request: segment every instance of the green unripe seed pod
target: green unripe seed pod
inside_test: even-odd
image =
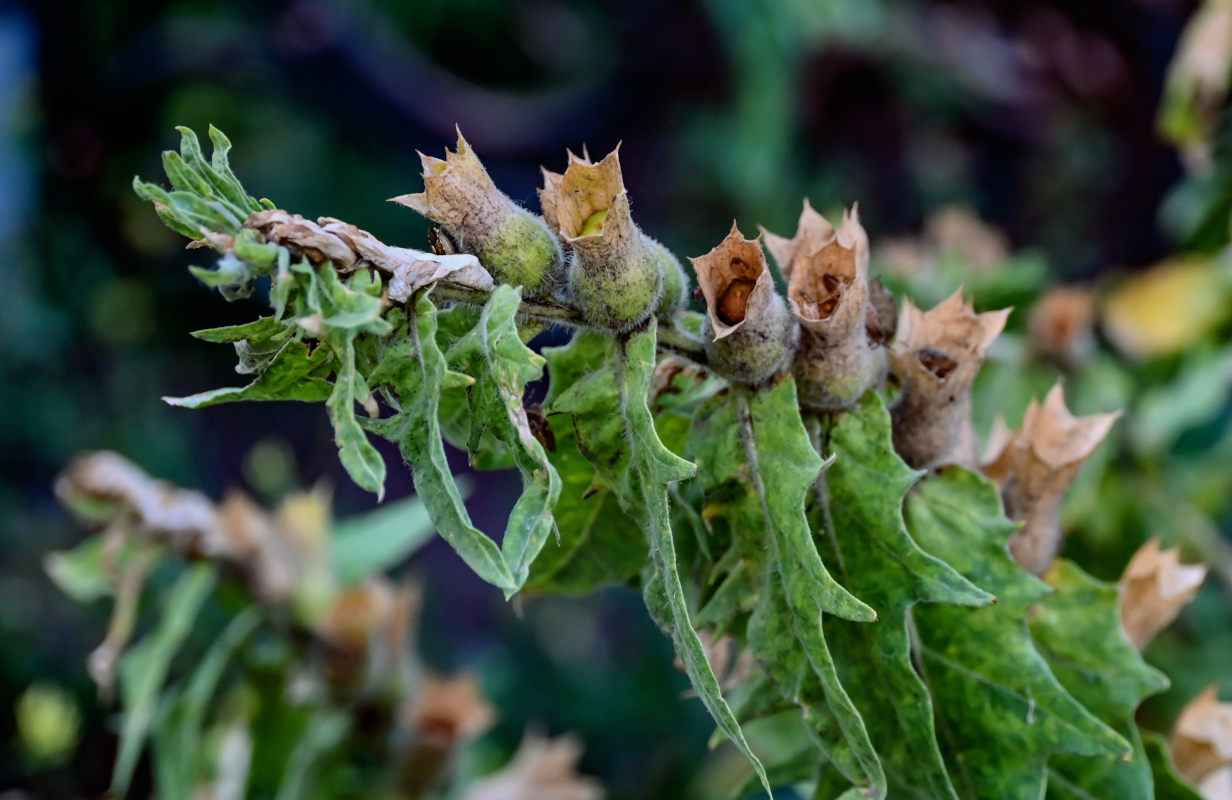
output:
[[[570,165],[562,175],[544,171],[545,187],[540,193],[545,219],[559,231],[561,238],[572,252],[566,271],[568,296],[590,326],[615,333],[624,333],[644,323],[659,305],[663,286],[661,258],[654,242],[642,234],[631,218],[628,195],[624,189],[617,152],[613,152],[596,164],[570,154]]]
[[[687,295],[689,282],[683,267],[678,259],[662,244],[656,240],[644,237],[649,241],[659,257],[663,288],[661,297],[656,312],[660,316],[669,317],[683,306]]]

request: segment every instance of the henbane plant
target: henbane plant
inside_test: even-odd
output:
[[[651,615],[671,638],[700,701],[751,765],[750,788],[805,784],[816,798],[1153,798],[1157,780],[1179,792],[1165,757],[1133,723],[1136,704],[1168,683],[1142,661],[1121,620],[1142,618],[1116,591],[1059,558],[1058,500],[1115,417],[1073,418],[1059,388],[1030,413],[1021,433],[1005,435],[984,475],[971,426],[971,381],[1010,311],[975,312],[959,293],[928,312],[906,300],[896,324],[893,298],[868,275],[868,240],[854,208],[835,227],[807,205],[793,239],[764,234],[785,285],[780,294],[758,239],[747,239],[736,228],[709,253],[690,260],[707,307],[704,313],[686,309],[682,261],[636,226],[615,151],[598,163],[571,155],[564,173],[545,171],[541,218],[500,193],[465,139],[444,160],[423,156],[425,190],[397,199],[441,226],[433,252],[391,245],[330,217],[313,222],[249,196],[227,164],[228,140],[212,128],[213,157],[207,162],[192,131],[182,129],[181,151],[163,156],[172,190],[136,179],[134,188],[170,227],[218,254],[216,266],[193,273],[228,299],[267,291],[272,313],[248,324],[195,332],[199,338],[234,344],[250,384],[168,400],[192,408],[240,400],[291,400],[326,404],[342,463],[358,485],[381,496],[387,468],[369,435],[396,443],[436,530],[477,574],[504,593],[582,593],[613,582],[639,587]],[[499,543],[474,527],[445,461],[445,442],[466,450],[477,467],[518,469],[524,484]],[[718,641],[751,654],[753,668],[722,688],[709,659]],[[528,343],[547,324],[573,329],[570,343],[536,352]],[[755,752],[744,732],[752,724],[782,731],[777,746]],[[546,370],[550,389],[541,408],[528,408],[523,390]]]

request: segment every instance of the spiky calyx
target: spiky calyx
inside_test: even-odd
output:
[[[916,469],[955,464],[977,467],[976,441],[971,419],[971,385],[991,344],[1003,328],[1011,309],[976,314],[959,290],[927,312],[922,312],[909,300],[905,301],[901,312],[896,343],[889,353],[890,365],[903,388],[892,410],[894,448],[905,461]]]
[[[745,239],[734,221],[731,230],[725,239],[707,254],[690,260],[707,304],[707,313],[703,326],[704,345],[710,366],[718,373],[737,381],[748,383],[758,383],[788,365],[799,337],[799,329],[788,312],[783,298],[776,293],[759,239]]]
[[[393,201],[410,208],[440,225],[454,238],[460,250],[474,255],[501,282],[522,286],[529,295],[544,294],[563,270],[563,256],[560,242],[541,218],[520,206],[497,188],[459,130],[456,152],[447,150],[445,160],[420,154],[425,188],[423,192],[395,197]]]
[[[1063,534],[1060,522],[1061,504],[1080,467],[1105,437],[1119,416],[1119,411],[1076,418],[1066,407],[1061,386],[1056,384],[1041,404],[1033,401],[1027,410],[1021,430],[1016,433],[999,435],[989,448],[992,457],[984,467],[985,474],[1000,485],[1007,516],[1024,524],[1009,540],[1010,553],[1023,568],[1037,575],[1045,573],[1062,546]]]
[[[835,228],[805,200],[795,236],[791,240],[767,234],[768,245],[788,283],[788,302],[803,331],[793,366],[802,405],[815,410],[836,410],[851,407],[871,387],[880,383],[885,375],[885,351],[869,337],[868,237],[858,219],[857,206],[844,213],[839,228]]]
[[[569,154],[569,166],[562,175],[544,170],[545,187],[539,192],[545,217],[556,229],[571,252],[566,272],[569,296],[589,325],[615,333],[624,333],[641,325],[659,307],[664,286],[662,246],[645,236],[633,222],[620,168],[618,150],[614,151],[597,163]]]

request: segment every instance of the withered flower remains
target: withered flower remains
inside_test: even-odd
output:
[[[1120,612],[1122,623],[1131,641],[1141,651],[1157,633],[1172,622],[1186,603],[1192,598],[1205,579],[1207,571],[1205,565],[1182,565],[1179,561],[1179,550],[1175,548],[1161,550],[1158,539],[1152,537],[1131,559],[1120,582]]]
[[[1076,417],[1066,407],[1061,386],[1057,383],[1041,405],[1033,401],[1027,410],[1021,430],[996,444],[990,460],[984,467],[985,474],[1000,485],[1007,516],[1024,523],[1021,529],[1011,536],[1009,546],[1012,555],[1023,568],[1037,575],[1043,575],[1060,549],[1063,536],[1060,521],[1062,500],[1084,461],[1093,453],[1121,414],[1116,412]]]
[[[520,285],[533,294],[547,290],[563,265],[560,243],[541,218],[518,205],[496,187],[480,161],[459,131],[456,152],[446,151],[446,159],[440,159],[420,154],[425,187],[423,192],[395,197],[393,201],[409,207],[443,227],[455,240],[462,251],[477,256],[484,267],[502,282]]]
[[[895,344],[890,353],[890,364],[903,388],[892,410],[894,445],[901,457],[912,467],[926,468],[953,463],[971,466],[977,465],[976,443],[971,420],[971,385],[991,344],[1004,326],[1011,309],[976,314],[960,290],[925,313],[908,300],[903,305]]]
[[[766,233],[767,245],[788,282],[788,303],[803,330],[793,369],[803,406],[818,410],[834,410],[851,406],[871,387],[880,383],[885,373],[885,352],[869,335],[879,330],[876,309],[870,311],[868,270],[869,240],[860,222],[856,206],[844,214],[837,230],[805,201],[795,236],[790,239]]]
[[[759,239],[746,239],[733,221],[732,229],[724,240],[706,255],[690,259],[707,304],[707,313],[703,327],[703,338],[710,365],[718,372],[741,382],[755,383],[786,367],[799,335],[798,328],[788,312],[783,298],[776,293]]]

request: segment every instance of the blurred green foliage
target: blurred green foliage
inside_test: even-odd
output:
[[[874,235],[911,231],[941,202],[972,202],[1035,253],[1002,278],[956,265],[911,287],[920,304],[965,280],[982,308],[1011,302],[1025,311],[1049,274],[1074,277],[1153,260],[1168,250],[1152,223],[1162,192],[1179,178],[1177,164],[1150,132],[1155,99],[1185,8],[1069,9],[1032,2],[1015,14],[977,3],[967,15],[943,3],[866,1],[674,4],[381,2],[354,6],[293,2],[260,6],[223,2],[49,4],[0,12],[0,197],[4,197],[0,383],[1,506],[7,509],[0,578],[0,707],[15,708],[37,677],[60,687],[82,715],[80,745],[59,768],[23,757],[18,717],[0,718],[0,782],[53,798],[100,792],[110,777],[115,725],[99,707],[81,664],[106,622],[102,607],[70,604],[39,573],[41,554],[76,543],[80,535],[50,500],[51,477],[78,450],[111,447],[131,455],[154,474],[212,491],[241,482],[273,501],[300,480],[332,484],[344,513],[370,502],[343,477],[326,420],[316,409],[239,407],[186,415],[158,398],[236,382],[230,356],[182,334],[218,322],[219,309],[184,271],[193,260],[127,188],[132,175],[157,173],[156,152],[173,145],[172,125],[217,125],[232,134],[246,184],[298,211],[357,220],[387,241],[423,246],[425,225],[384,199],[417,187],[415,149],[449,141],[455,120],[493,155],[498,182],[530,204],[538,163],[559,167],[563,146],[608,145],[621,138],[640,219],[682,255],[706,252],[732,217],[786,232],[805,194],[821,207],[859,199]],[[436,547],[422,556],[428,584],[425,655],[439,665],[479,664],[507,721],[495,737],[506,751],[529,719],[585,733],[588,771],[603,775],[614,796],[687,796],[711,797],[718,770],[697,771],[709,725],[696,704],[675,702],[684,680],[667,666],[668,649],[627,594],[533,604],[518,623]],[[1226,380],[1228,330],[1220,323],[1192,351],[1131,364],[1104,349],[1067,380],[1076,413],[1129,406],[1129,413],[1069,501],[1070,548],[1113,578],[1137,543],[1153,532],[1227,565],[1229,421]],[[1148,659],[1180,678],[1146,710],[1159,729],[1210,679],[1231,643],[1225,588],[1212,580],[1181,621],[1148,652]],[[977,416],[984,431],[997,411],[1016,421],[1030,396],[1040,396],[1061,370],[1030,350],[1020,312],[981,378]],[[1182,185],[1164,212],[1184,246],[1215,254],[1226,246],[1227,156],[1221,144],[1213,172]],[[486,475],[472,513],[481,529],[498,529],[515,494],[510,482]],[[1106,86],[1085,86],[1057,55],[1067,41],[1105,67]],[[223,310],[237,324],[255,317],[255,304]],[[1033,67],[1013,60],[1024,48],[1038,58]],[[405,477],[389,493],[410,491]]]

